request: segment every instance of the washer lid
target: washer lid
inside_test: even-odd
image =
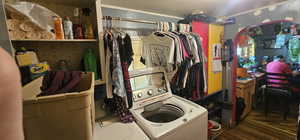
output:
[[[107,140],[150,140],[146,134],[141,130],[135,122],[126,124],[117,122],[119,123],[115,123],[106,127],[101,128],[99,125],[96,125],[94,136],[94,140],[100,139]]]

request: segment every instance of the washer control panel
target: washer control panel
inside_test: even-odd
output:
[[[165,72],[165,69],[161,67],[157,67],[155,68],[151,68],[136,70],[130,71],[130,82],[132,89],[132,95],[133,105],[131,109],[136,109],[142,107],[161,101],[165,100],[173,96],[172,95],[172,94],[170,86],[168,80],[168,76]]]
[[[165,76],[164,72],[155,72],[157,73],[145,74],[141,75],[134,77],[133,77],[130,79],[133,92],[133,101],[137,102],[138,101],[148,101],[147,99],[162,95],[169,92],[168,89],[168,85]]]
[[[160,88],[150,88],[139,90],[138,92],[134,92],[133,95],[133,97],[134,101],[138,101],[146,99],[152,97],[161,95],[168,92],[167,88],[163,87],[158,87]]]

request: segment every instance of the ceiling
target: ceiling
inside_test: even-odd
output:
[[[223,16],[227,16],[242,12],[249,10],[254,9],[273,4],[287,0],[102,0],[102,4],[115,6],[132,9],[145,11],[163,14],[174,16],[183,17],[186,15],[190,14],[195,11],[202,11],[209,15],[218,17]]]

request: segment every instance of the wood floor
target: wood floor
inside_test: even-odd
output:
[[[225,130],[225,132],[217,139],[220,140],[294,140],[296,139],[297,125],[297,117],[298,109],[295,107],[293,107],[290,114],[289,115],[288,120],[284,121],[280,112],[274,112],[269,114],[267,118],[264,115],[263,111],[260,110],[252,111],[238,126],[234,128],[229,130]]]

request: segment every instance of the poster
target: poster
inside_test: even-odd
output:
[[[213,56],[212,54],[213,57],[212,70],[212,71],[216,73],[218,72],[222,72],[222,68],[221,53],[222,45],[220,44],[214,44],[212,49],[213,53],[212,51]]]

